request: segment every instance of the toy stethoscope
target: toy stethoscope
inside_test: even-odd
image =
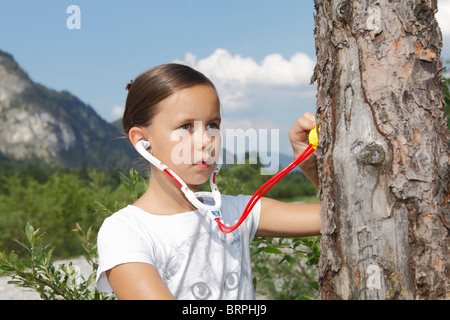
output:
[[[144,158],[160,170],[166,173],[178,185],[185,196],[190,203],[201,212],[207,215],[218,224],[220,230],[224,233],[230,233],[239,227],[251,211],[258,200],[289,172],[297,166],[311,154],[316,149],[318,140],[316,129],[315,128],[310,131],[309,138],[310,145],[293,161],[287,166],[276,174],[259,188],[251,198],[239,220],[231,227],[225,225],[219,220],[222,216],[220,209],[222,204],[221,195],[215,182],[216,177],[220,170],[222,164],[217,164],[210,176],[210,184],[211,192],[192,192],[180,177],[168,167],[147,151],[151,146],[148,140],[142,140],[136,143],[136,149]],[[211,198],[215,201],[213,205],[209,205],[199,200],[199,198]]]

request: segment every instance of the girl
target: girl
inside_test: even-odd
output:
[[[254,236],[286,237],[319,235],[321,227],[319,205],[285,203],[266,198],[260,199],[240,227],[231,233],[223,234],[213,220],[199,212],[185,197],[176,183],[166,174],[152,165],[150,184],[144,195],[135,202],[105,219],[98,235],[99,266],[97,276],[97,288],[101,291],[114,292],[118,299],[254,299],[249,249]],[[124,130],[134,147],[140,140],[148,140],[150,144],[149,152],[176,173],[194,192],[198,191],[198,186],[208,180],[215,167],[215,156],[219,153],[221,142],[220,136],[211,134],[219,129],[221,120],[219,99],[214,85],[202,74],[187,66],[176,64],[167,64],[153,68],[142,74],[127,86],[128,94],[123,119]],[[296,158],[306,148],[308,132],[315,126],[313,113],[305,113],[289,131],[289,136]],[[223,196],[221,210],[223,222],[232,225],[238,220],[251,196]],[[299,166],[317,188],[319,182],[314,153]],[[183,148],[190,161],[180,161],[176,160],[174,149],[180,147],[180,142],[173,136],[186,137],[202,136],[202,139],[182,139]]]

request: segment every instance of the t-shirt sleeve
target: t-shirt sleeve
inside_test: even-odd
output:
[[[132,227],[123,222],[118,219],[113,219],[110,217],[104,221],[98,233],[97,239],[97,243],[99,262],[97,273],[96,285],[98,290],[104,292],[111,292],[113,291],[106,276],[105,272],[120,264],[135,262],[148,263],[154,265],[154,255],[152,249]]]

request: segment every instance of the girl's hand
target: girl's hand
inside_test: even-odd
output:
[[[293,150],[295,159],[307,148],[309,144],[308,137],[310,130],[315,127],[315,115],[310,112],[306,112],[303,116],[298,119],[294,125],[289,131],[289,137]],[[313,184],[318,188],[318,179],[316,157],[314,152],[299,165],[300,168]]]

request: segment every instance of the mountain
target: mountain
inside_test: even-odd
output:
[[[32,81],[25,71],[16,63],[11,55],[0,50],[0,161],[16,161],[29,163],[70,167],[80,167],[84,165],[90,167],[103,167],[127,169],[135,163],[137,154],[116,126],[105,121],[88,105],[67,91],[58,92]]]

